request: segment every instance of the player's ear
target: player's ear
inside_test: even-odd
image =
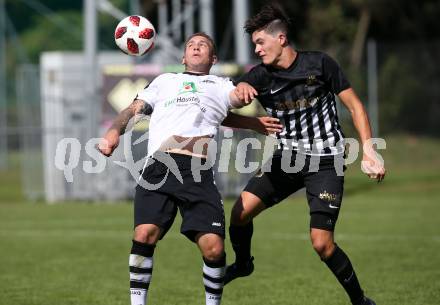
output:
[[[285,34],[281,32],[278,35],[278,39],[281,45],[284,46],[288,45],[288,42],[286,34]]]
[[[187,64],[186,63],[185,58],[185,54],[182,58],[181,63],[183,65]]]
[[[211,61],[212,65],[215,65],[217,63],[218,59],[216,55],[212,55]]]

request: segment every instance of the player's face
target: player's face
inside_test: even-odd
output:
[[[207,68],[209,72],[210,67],[216,62],[216,56],[212,54],[212,47],[209,40],[202,36],[194,36],[188,41],[186,45],[182,63],[186,66],[187,71],[202,72],[206,72]]]
[[[263,30],[253,32],[252,36],[252,40],[255,45],[255,52],[260,58],[265,65],[276,65],[282,53],[283,47],[283,41],[279,34],[275,34],[273,35],[268,33]]]

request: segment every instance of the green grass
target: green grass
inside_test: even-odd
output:
[[[439,141],[401,137],[389,139],[387,151],[382,153],[387,163],[388,175],[384,183],[378,184],[364,177],[355,163],[347,172],[346,193],[336,231],[336,241],[349,255],[356,269],[363,288],[380,304],[393,305],[440,305],[440,192],[440,160],[437,156],[440,146]],[[131,245],[132,207],[130,203],[116,204],[98,204],[70,203],[58,205],[28,204],[13,200],[0,203],[0,305],[105,305],[129,304],[128,287],[128,253]],[[349,304],[347,297],[335,279],[311,248],[308,233],[308,208],[303,194],[299,194],[256,218],[253,245],[256,267],[252,276],[233,282],[224,289],[223,305],[287,304],[292,305],[336,305]],[[201,258],[195,246],[179,233],[180,218],[156,249],[154,272],[149,294],[149,304],[204,304],[204,293],[201,278]],[[234,258],[228,238],[226,242],[229,263]],[[228,216],[232,203],[226,200],[225,207]]]
[[[17,153],[8,155],[7,169],[0,169],[0,204],[5,203],[22,203],[25,199],[22,194],[21,185],[21,180],[20,155]]]

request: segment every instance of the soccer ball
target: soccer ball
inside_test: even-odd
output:
[[[115,30],[115,41],[118,47],[125,53],[129,55],[137,56],[141,56],[145,54],[153,48],[156,35],[154,27],[149,20],[141,16],[133,15],[125,18],[120,21]]]

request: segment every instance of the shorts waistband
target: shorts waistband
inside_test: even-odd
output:
[[[162,158],[158,157],[158,154],[163,154],[170,157],[175,161],[179,168],[180,167],[187,167],[191,166],[192,160],[192,159],[199,160],[197,164],[203,165],[207,163],[207,158],[204,158],[196,156],[192,156],[190,155],[171,152],[156,152],[151,156],[149,158],[159,161],[160,163]]]

